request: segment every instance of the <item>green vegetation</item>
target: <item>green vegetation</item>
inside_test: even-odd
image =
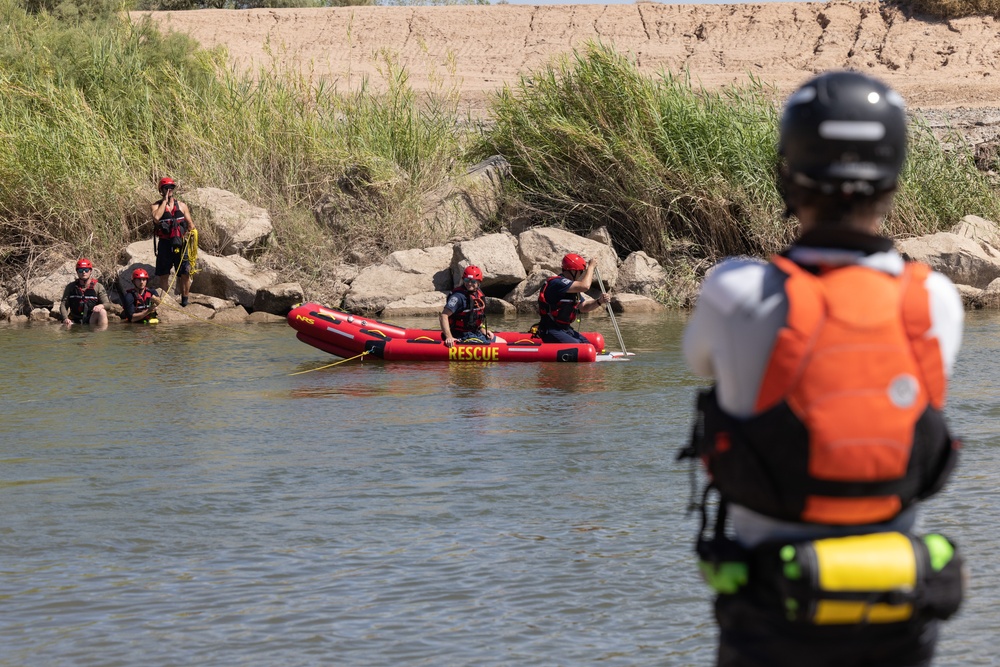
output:
[[[150,22],[129,23],[114,0],[99,0],[85,16],[51,0],[33,0],[32,12],[14,0],[0,0],[0,28],[8,37],[0,47],[0,280],[22,275],[50,255],[89,255],[102,266],[113,266],[123,245],[150,236],[148,212],[159,176],[170,175],[181,181],[180,192],[202,186],[222,187],[270,210],[279,242],[262,260],[322,299],[328,267],[350,254],[355,261],[373,261],[394,250],[424,245],[420,200],[458,168],[496,152],[509,158],[515,174],[504,213],[537,224],[560,224],[579,233],[607,224],[622,254],[641,248],[664,263],[677,282],[664,301],[683,303],[708,264],[725,254],[766,254],[787,241],[791,232],[774,182],[777,111],[773,92],[760,83],[708,93],[679,75],[645,76],[627,57],[597,45],[538,71],[497,96],[483,130],[459,115],[457,94],[442,83],[436,96],[417,95],[390,54],[381,55],[381,78],[342,91],[310,73],[271,67],[245,75],[230,68],[225,51],[204,51],[183,35],[159,33]],[[895,236],[941,230],[969,212],[1000,220],[1000,199],[966,152],[945,150],[924,127],[914,126],[912,155],[889,228]],[[318,222],[311,211],[319,201],[339,212],[332,227]],[[212,243],[212,230],[202,225],[203,240]]]
[[[18,269],[34,262],[39,250],[55,248],[67,255],[86,254],[103,264],[112,266],[122,245],[148,235],[148,204],[156,198],[155,181],[165,173],[180,179],[182,190],[203,186],[222,186],[272,211],[281,244],[268,260],[297,276],[318,278],[323,264],[351,249],[365,257],[420,244],[415,211],[420,194],[441,181],[462,149],[463,134],[456,132],[455,97],[443,94],[433,103],[419,102],[404,73],[387,55],[382,61],[386,92],[377,92],[367,83],[342,94],[307,74],[270,68],[246,76],[228,69],[224,52],[201,50],[184,35],[162,35],[148,21],[136,24],[115,16],[90,22],[60,20],[50,13],[29,14],[10,0],[0,0],[0,22],[13,37],[0,44],[0,132],[5,148],[0,153],[0,258],[4,267]],[[345,212],[337,235],[320,228],[308,211],[324,193],[350,201],[336,184],[346,174],[362,180],[365,192],[378,192],[354,215]]]
[[[691,267],[705,266],[728,254],[767,255],[787,243],[794,228],[783,219],[783,205],[775,181],[778,112],[773,92],[756,80],[747,87],[711,92],[694,87],[689,80],[667,73],[655,78],[642,75],[631,60],[605,47],[597,45],[522,79],[519,85],[501,92],[493,108],[496,121],[479,150],[504,154],[512,163],[517,183],[512,205],[539,224],[558,224],[583,233],[606,223],[621,252],[642,249],[674,270],[677,279],[690,288],[693,278]],[[911,127],[911,150],[895,208],[886,225],[893,237],[943,230],[970,212],[1000,220],[1000,197],[977,168],[969,151],[946,151],[926,127],[916,124]]]
[[[911,9],[921,15],[935,18],[948,19],[954,19],[973,16],[991,16],[1000,19],[1000,0],[897,0],[895,4],[901,7]]]

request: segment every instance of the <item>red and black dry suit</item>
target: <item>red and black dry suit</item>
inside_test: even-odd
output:
[[[557,275],[549,278],[543,286],[538,295],[538,306],[540,317],[537,333],[543,342],[552,343],[584,344],[591,341],[572,328],[571,324],[577,319],[583,299],[582,295],[568,291],[574,281],[562,275]]]
[[[549,277],[538,294],[538,306],[541,319],[540,330],[545,331],[556,329],[568,329],[577,318],[582,300],[581,294],[568,292],[569,287],[573,284],[572,280],[561,275]]]
[[[187,219],[180,207],[179,202],[175,199],[171,208],[165,209],[163,215],[158,221],[154,221],[154,236],[157,241],[155,276],[169,275],[172,268],[176,269],[180,275],[190,273],[190,265],[187,260],[186,253],[182,253],[188,228]],[[162,203],[162,198],[157,204]]]
[[[107,307],[111,304],[104,287],[96,279],[90,278],[83,284],[76,280],[68,284],[65,289],[60,304],[61,319],[69,319],[76,323],[87,323],[95,306],[99,303]]]
[[[833,536],[909,530],[914,523],[917,502],[939,490],[954,463],[955,451],[941,415],[946,381],[961,342],[962,303],[951,281],[923,265],[904,263],[887,239],[838,230],[821,230],[807,234],[785,254],[767,264],[743,259],[726,261],[708,276],[684,336],[684,354],[693,371],[715,378],[714,390],[701,396],[697,449],[729,510],[738,544],[751,549],[777,541],[795,542]],[[781,613],[770,614],[757,596],[720,594],[715,608],[722,635],[718,665],[744,665],[751,654],[764,664],[817,664],[858,664],[859,657],[884,656],[871,665],[928,665],[936,636],[936,623],[923,619],[887,625],[792,628]]]

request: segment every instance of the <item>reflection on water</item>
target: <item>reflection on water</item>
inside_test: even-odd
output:
[[[712,665],[714,634],[706,589],[698,581],[691,552],[694,521],[686,516],[688,469],[673,458],[687,434],[696,381],[678,358],[683,315],[624,317],[621,324],[633,361],[590,364],[388,363],[366,359],[294,376],[334,359],[297,341],[288,327],[112,327],[104,333],[46,327],[0,330],[0,346],[7,390],[0,411],[1,560],[0,664],[189,664]],[[955,484],[930,504],[924,523],[957,539],[972,565],[971,598],[959,618],[946,626],[940,664],[991,664],[998,613],[994,528],[1000,516],[995,492],[1000,409],[992,394],[998,367],[997,314],[972,313],[947,412],[966,445]],[[607,319],[593,318],[584,326],[614,337]],[[427,319],[400,324],[426,327]]]

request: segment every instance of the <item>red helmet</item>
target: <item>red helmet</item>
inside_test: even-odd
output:
[[[76,264],[76,270],[83,269],[93,269],[93,266],[90,260],[85,258],[80,258]]]
[[[465,268],[462,276],[463,280],[468,278],[469,279],[473,279],[481,282],[483,279],[483,274],[480,268],[473,265],[471,265]]]
[[[136,268],[132,274],[132,281],[140,279],[148,279],[149,276],[146,270],[142,268]]]
[[[571,253],[570,254],[566,254],[562,260],[562,270],[578,271],[586,270],[586,261],[581,255]]]
[[[176,182],[170,177],[164,177],[159,180],[158,185],[158,190],[162,190],[166,186],[176,187]]]

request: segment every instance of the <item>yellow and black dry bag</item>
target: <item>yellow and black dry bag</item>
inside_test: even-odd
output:
[[[945,620],[957,611],[963,598],[964,580],[961,560],[950,540],[938,534],[915,537],[896,532],[887,532],[825,539],[793,544],[772,545],[761,553],[759,572],[762,578],[769,579],[778,593],[787,618],[792,621],[820,625],[874,624],[906,622],[917,614]]]

